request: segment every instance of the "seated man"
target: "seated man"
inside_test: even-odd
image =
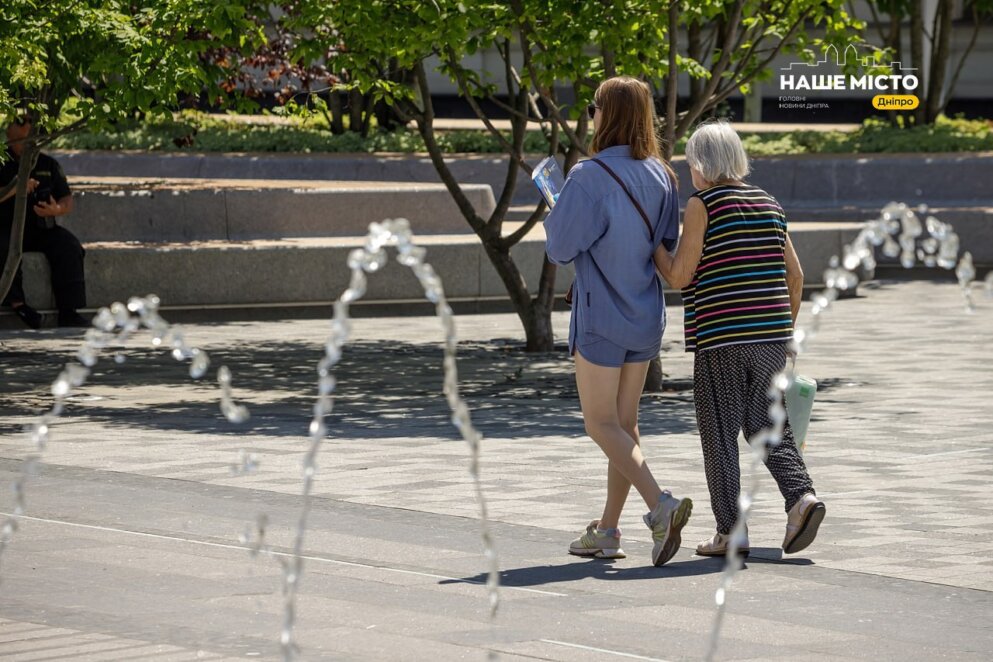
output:
[[[73,208],[73,198],[63,171],[56,160],[44,154],[40,154],[28,184],[29,196],[23,240],[23,251],[36,251],[44,253],[51,267],[52,285],[58,310],[58,326],[88,326],[88,322],[76,310],[85,306],[85,286],[83,266],[84,250],[78,239],[68,230],[58,225],[54,218],[70,213]],[[22,139],[29,134],[31,123],[19,119],[7,127],[8,158],[0,167],[0,188],[16,178],[19,158],[23,150]],[[20,267],[3,304],[10,306],[27,325],[36,329],[41,327],[42,316],[26,303],[22,283],[22,273]],[[13,191],[0,200],[0,231],[5,239],[9,236],[14,214],[15,195]],[[7,257],[3,254],[0,258],[0,264]]]

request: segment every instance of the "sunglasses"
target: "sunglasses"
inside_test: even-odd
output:
[[[597,109],[600,107],[594,103],[590,103],[587,107],[587,112],[590,119],[593,119],[595,115]]]

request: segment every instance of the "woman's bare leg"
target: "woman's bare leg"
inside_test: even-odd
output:
[[[638,424],[639,406],[649,362],[623,364],[622,365],[617,398],[617,411],[621,428],[640,446],[640,438]],[[613,462],[608,462],[607,496],[600,527],[605,528],[613,528],[617,527],[622,510],[631,488],[631,482],[615,467]]]
[[[630,369],[601,367],[589,362],[577,351],[575,357],[577,385],[587,432],[609,459],[608,480],[608,506],[611,512],[605,508],[605,518],[609,518],[614,510],[618,512],[613,521],[602,521],[601,526],[607,528],[615,525],[629,488],[615,479],[612,484],[610,471],[614,471],[628,483],[636,488],[651,512],[657,506],[661,491],[645,461],[635,436],[622,426],[618,403],[623,392],[625,403],[631,403],[634,379],[640,373],[641,382],[637,389],[639,399],[643,385],[647,364],[630,364]],[[626,415],[630,415],[629,407],[625,407]],[[624,498],[617,498],[623,490]]]

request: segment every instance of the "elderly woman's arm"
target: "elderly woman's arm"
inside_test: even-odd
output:
[[[702,254],[707,222],[706,208],[699,198],[691,197],[686,207],[682,232],[676,251],[671,256],[664,246],[659,246],[654,255],[656,267],[670,286],[681,289],[689,285],[692,281]]]
[[[787,276],[786,277],[790,300],[793,323],[795,327],[802,300],[804,277],[801,265],[788,234],[787,233],[786,242],[785,256]]]

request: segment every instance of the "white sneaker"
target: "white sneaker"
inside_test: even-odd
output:
[[[789,510],[785,537],[783,543],[784,553],[793,554],[805,549],[814,541],[821,523],[826,513],[826,506],[813,493],[807,493]]]
[[[692,501],[688,498],[680,499],[673,497],[669,491],[664,491],[660,497],[659,503],[653,511],[643,516],[643,520],[652,531],[654,543],[652,558],[653,566],[661,566],[673,557],[679,549],[681,542],[681,530],[689,519],[692,509]]]
[[[620,546],[621,532],[619,528],[607,529],[599,529],[599,520],[594,520],[588,526],[585,533],[570,544],[569,553],[573,555],[603,559],[616,559],[625,558],[626,555]]]
[[[696,547],[696,554],[701,556],[716,557],[721,557],[726,556],[731,543],[731,534],[724,535],[718,532],[712,538],[702,542]],[[746,529],[744,538],[739,545],[738,554],[745,557],[749,556],[750,548]]]

